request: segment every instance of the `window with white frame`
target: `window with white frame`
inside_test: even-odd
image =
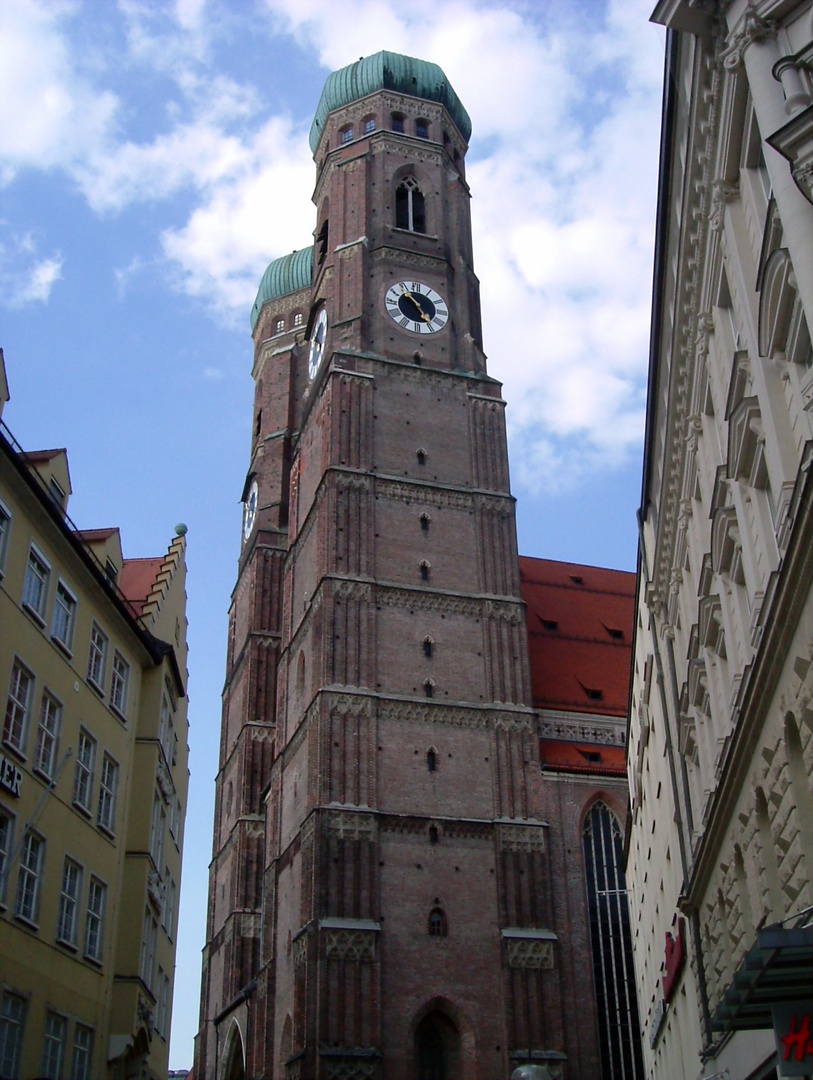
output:
[[[44,616],[50,573],[50,565],[40,551],[32,544],[29,553],[23,589],[23,603],[41,622]]]
[[[9,539],[11,527],[11,512],[5,504],[0,501],[0,578],[2,578]]]
[[[174,718],[172,706],[167,695],[165,693],[162,697],[159,732],[159,740],[167,762],[171,764],[172,758],[172,752],[174,740]]]
[[[130,666],[121,654],[116,650],[114,654],[112,669],[111,690],[110,700],[112,706],[122,717],[126,717],[127,704],[130,675]]]
[[[73,798],[74,804],[89,813],[91,809],[91,804],[97,746],[96,741],[85,729],[80,729],[77,748],[74,783],[74,793]]]
[[[83,871],[81,866],[71,858],[66,857],[64,863],[59,903],[57,927],[57,940],[64,944],[73,946],[77,944],[80,901]]]
[[[54,778],[56,768],[63,711],[62,705],[49,691],[45,690],[42,696],[34,763],[36,769],[50,779]]]
[[[156,790],[154,794],[151,827],[150,852],[156,871],[160,873],[160,868],[162,864],[166,819],[166,814],[160,793]]]
[[[426,223],[425,200],[416,180],[412,177],[407,177],[396,187],[396,227],[419,233],[426,233]]]
[[[41,1076],[46,1080],[62,1080],[62,1070],[65,1054],[67,1031],[67,1020],[64,1016],[49,1010],[46,1015],[41,1068]]]
[[[100,778],[100,788],[97,820],[99,827],[112,834],[115,830],[115,821],[119,775],[119,764],[106,751],[103,756]]]
[[[152,988],[157,940],[158,924],[151,910],[147,908],[145,912],[141,954],[140,975],[143,982],[148,988]]]
[[[275,333],[279,334],[285,331],[285,318],[278,318],[275,323]]]
[[[74,1039],[70,1075],[70,1080],[90,1080],[90,1073],[93,1044],[93,1029],[88,1026],[77,1021],[74,1031]]]
[[[107,886],[97,878],[91,876],[89,884],[85,931],[85,943],[84,954],[87,958],[101,963],[103,951],[103,939]]]
[[[0,1076],[15,1078],[19,1075],[19,1071],[27,1004],[24,998],[5,990],[0,1001]]]
[[[88,665],[88,679],[96,689],[103,691],[104,687],[109,641],[107,636],[94,621],[91,629]]]
[[[155,1026],[157,1033],[166,1038],[168,982],[164,970],[160,964],[158,965],[157,986],[157,1002]]]
[[[176,846],[179,839],[180,811],[180,801],[174,794],[170,800],[169,809],[169,830],[171,835],[176,842]]]
[[[60,579],[57,584],[54,603],[51,634],[53,639],[65,649],[70,652],[72,646],[76,620],[77,602],[76,597]]]
[[[304,316],[302,312],[299,312],[294,315],[294,327],[301,327],[304,322]]]
[[[170,940],[173,940],[175,913],[177,898],[177,887],[168,867],[165,868],[165,885],[164,900],[162,918],[162,925]]]
[[[7,893],[8,877],[11,866],[10,862],[13,845],[15,817],[4,810],[0,808],[0,906],[4,906]]]
[[[25,755],[28,733],[28,728],[34,689],[34,675],[19,660],[15,659],[11,674],[3,732],[4,742]]]
[[[32,924],[36,923],[38,917],[45,849],[44,838],[29,830],[24,838],[20,857],[14,915]]]

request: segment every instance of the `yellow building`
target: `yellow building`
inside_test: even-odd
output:
[[[123,560],[118,529],[79,532],[66,515],[71,483],[65,449],[24,454],[3,423],[0,427],[0,692],[3,712],[0,751],[0,1077],[41,1077],[83,1080],[166,1077],[181,864],[182,832],[187,794],[185,527],[179,526],[165,556]],[[0,353],[0,413],[7,395]]]

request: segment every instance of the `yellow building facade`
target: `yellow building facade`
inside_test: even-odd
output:
[[[118,529],[78,532],[66,514],[71,485],[65,450],[24,454],[3,424],[0,430],[0,692],[3,710],[0,749],[0,1076],[83,1080],[167,1077],[187,772],[185,527],[179,527],[165,555],[149,559],[123,559]]]

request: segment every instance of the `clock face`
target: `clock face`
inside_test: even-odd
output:
[[[323,307],[319,312],[314,325],[310,342],[308,361],[308,374],[310,381],[314,378],[320,366],[324,352],[328,323],[326,308]]]
[[[442,330],[448,320],[448,307],[443,298],[432,288],[422,283],[402,281],[395,284],[388,289],[385,298],[386,308],[393,320],[404,329],[417,334],[431,334]]]
[[[247,542],[251,534],[256,517],[258,498],[258,486],[256,478],[252,483],[244,505],[244,516],[243,527],[244,537]]]

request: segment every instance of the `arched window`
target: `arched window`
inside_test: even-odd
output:
[[[425,203],[424,196],[414,178],[408,177],[398,185],[396,192],[396,227],[402,229],[419,233],[426,233]]]
[[[430,936],[437,937],[447,936],[447,926],[445,914],[440,907],[434,907],[430,912],[428,923],[428,932]]]
[[[430,698],[434,697],[434,681],[430,679],[427,679],[424,684],[425,697]]]
[[[427,766],[429,772],[435,772],[437,768],[437,753],[434,748],[430,748],[427,752]]]
[[[399,113],[393,113],[391,117],[391,130],[397,133],[404,133],[405,128],[404,127],[405,118],[403,114]]]
[[[430,844],[434,845],[438,843],[439,837],[439,831],[436,825],[432,824],[429,829],[429,836]]]
[[[601,1054],[606,1080],[643,1078],[644,1073],[638,1034],[639,1029],[627,894],[623,870],[623,839],[619,823],[605,803],[597,801],[586,816],[583,831],[583,845],[593,964]]]
[[[429,135],[429,124],[427,120],[420,118],[415,121],[415,133],[418,138],[428,139]]]
[[[427,582],[430,576],[430,565],[428,561],[424,560],[419,565],[421,580]]]
[[[425,657],[431,658],[433,654],[433,639],[427,635],[423,642],[423,648]]]
[[[298,692],[301,693],[304,691],[305,683],[305,658],[304,651],[300,650],[297,661],[296,687]]]

